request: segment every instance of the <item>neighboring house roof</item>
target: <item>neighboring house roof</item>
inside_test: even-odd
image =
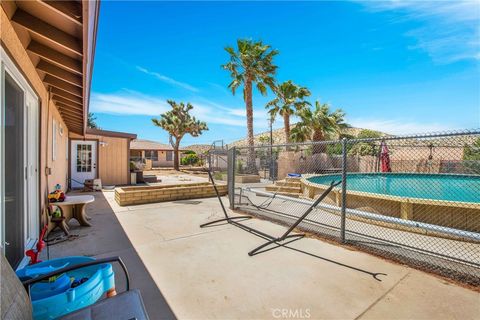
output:
[[[111,131],[104,130],[93,128],[87,128],[87,134],[91,134],[96,135],[114,137],[122,138],[133,139],[132,140],[137,138],[136,134],[127,133],[123,132]]]
[[[172,146],[167,144],[159,143],[159,142],[141,139],[136,139],[131,141],[130,148],[132,150],[173,150]]]

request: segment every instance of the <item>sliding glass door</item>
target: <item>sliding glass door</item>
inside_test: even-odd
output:
[[[39,141],[39,104],[37,98],[23,77],[0,46],[0,99],[1,105],[0,132],[0,245],[9,263],[15,268],[25,262],[25,250],[32,248],[38,238],[39,230],[39,159],[38,155]]]
[[[4,103],[4,163],[5,173],[4,177],[5,225],[5,255],[10,264],[15,267],[19,264],[23,257],[25,225],[25,218],[24,211],[25,202],[24,149],[24,99],[25,93],[9,74],[5,72]]]

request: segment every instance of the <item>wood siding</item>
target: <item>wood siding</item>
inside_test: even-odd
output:
[[[102,185],[125,185],[129,183],[129,162],[128,147],[129,139],[127,138],[112,137],[88,134],[84,137],[74,133],[70,133],[70,139],[77,140],[95,140],[99,141],[97,149],[98,154],[97,173],[98,177],[102,180]]]

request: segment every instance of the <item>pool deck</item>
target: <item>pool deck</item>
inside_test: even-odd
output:
[[[247,255],[248,251],[262,243],[264,240],[231,225],[224,225],[201,229],[200,224],[222,216],[218,201],[214,198],[120,207],[113,200],[114,192],[94,193],[97,200],[87,209],[92,218],[93,228],[79,228],[72,223],[72,232],[82,235],[77,240],[61,243],[50,248],[50,257],[74,254],[102,256],[119,255],[126,260],[132,279],[132,286],[141,289],[151,319],[165,319],[175,317],[182,319],[261,319],[296,318],[327,319],[403,319],[407,318],[428,319],[477,319],[480,312],[480,293],[428,274],[363,253],[311,238],[306,238],[253,257]],[[273,234],[281,234],[286,228],[264,220],[252,219],[243,223]],[[381,282],[375,280],[370,273],[386,273]]]

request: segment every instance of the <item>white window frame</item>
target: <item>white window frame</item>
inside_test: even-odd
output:
[[[5,123],[4,116],[4,112],[0,112],[0,227],[0,244],[0,248],[4,248],[5,238],[5,234],[4,229],[5,223],[5,219],[4,186],[4,174],[3,170],[4,158],[4,143],[5,137],[4,133]],[[0,47],[1,51],[0,62],[0,111],[4,110],[3,106],[5,93],[4,88],[5,70],[3,60],[3,48]]]
[[[35,128],[32,130],[36,131],[35,136],[36,150],[34,167],[30,170],[36,170],[35,179],[36,194],[33,201],[37,205],[33,212],[24,211],[24,251],[34,247],[39,237],[39,225],[40,227],[39,216],[40,206],[38,198],[40,193],[39,186],[39,171],[40,166],[38,154],[39,154],[39,117],[40,107],[38,97],[16,66],[0,44],[0,86],[1,88],[0,103],[4,104],[4,86],[5,72],[7,72],[21,88],[24,92],[25,111],[30,107],[34,107],[36,110]],[[4,247],[5,239],[5,212],[3,192],[4,192],[4,177],[3,166],[0,165],[0,201],[0,247]],[[5,115],[1,111],[0,120],[0,163],[4,164],[4,136],[3,132],[4,128]],[[26,184],[25,189],[25,205],[27,205],[29,200],[28,195],[30,193]],[[28,258],[24,258],[16,269],[24,267],[28,262]],[[26,152],[28,147],[24,146]],[[26,134],[27,128],[24,128]]]

